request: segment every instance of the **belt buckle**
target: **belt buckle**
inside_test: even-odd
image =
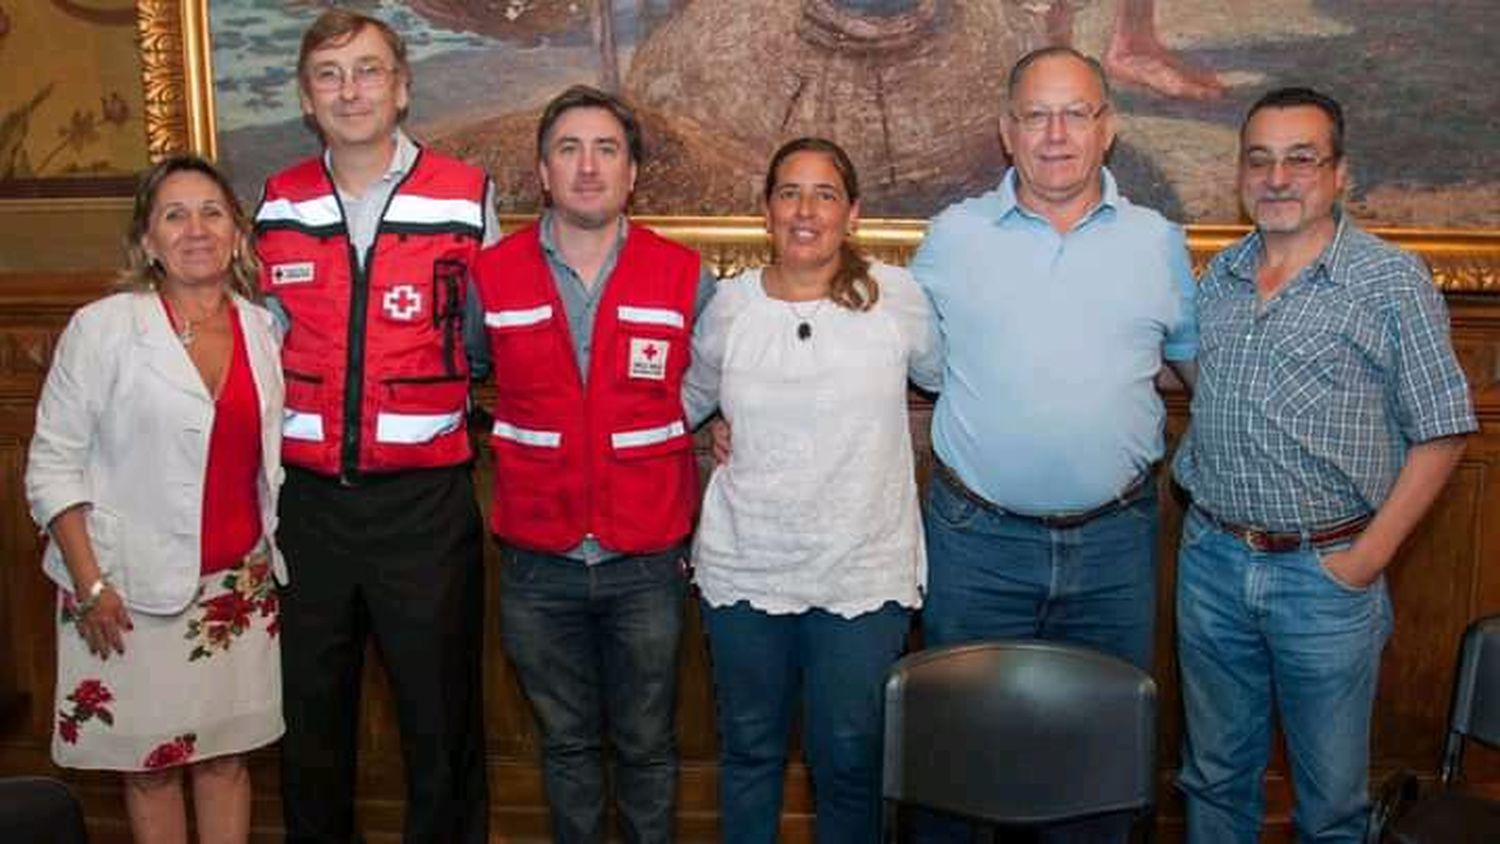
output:
[[[1254,528],[1247,528],[1242,535],[1245,543],[1251,550],[1263,553],[1271,551],[1271,545],[1269,532]]]

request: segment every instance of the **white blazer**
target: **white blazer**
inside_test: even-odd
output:
[[[36,430],[30,445],[24,485],[33,519],[44,528],[61,512],[80,503],[91,505],[86,517],[89,538],[101,569],[132,609],[151,614],[177,614],[193,601],[200,576],[202,503],[209,442],[215,411],[213,400],[154,293],[119,293],[89,304],[73,315],[57,346],[38,406]],[[287,582],[285,566],[275,545],[276,500],[283,473],[279,461],[284,388],[279,360],[279,338],[270,312],[237,297],[235,302],[260,403],[263,468],[259,484],[261,520],[278,582]],[[42,563],[47,575],[66,590],[74,587],[56,543],[50,541]]]

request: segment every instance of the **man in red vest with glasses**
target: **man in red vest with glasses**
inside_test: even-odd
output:
[[[299,93],[305,118],[324,142],[325,151],[269,178],[256,220],[264,292],[286,326],[282,361],[288,382],[282,458],[286,468],[278,538],[291,574],[282,605],[285,736],[281,747],[284,814],[289,842],[355,841],[353,806],[362,658],[372,633],[395,698],[407,784],[404,842],[485,842],[488,816],[480,679],[483,596],[482,535],[470,472],[471,451],[465,423],[471,370],[464,343],[466,312],[477,329],[479,312],[469,293],[470,271],[483,245],[499,240],[489,180],[481,170],[418,146],[399,127],[409,102],[410,69],[400,36],[380,20],[338,8],[322,14],[304,35],[298,62]]]

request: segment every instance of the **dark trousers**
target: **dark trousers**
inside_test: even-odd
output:
[[[628,844],[664,844],[673,838],[677,761],[673,729],[679,646],[687,585],[682,563],[685,547],[650,555],[622,557],[594,565],[554,555],[506,547],[501,574],[501,626],[504,645],[537,718],[543,742],[543,778],[551,813],[553,841],[559,844],[604,844],[606,783],[612,785],[623,839]],[[608,740],[609,777],[604,772]]]
[[[288,566],[291,584],[283,590],[281,608],[285,733],[281,748],[282,794],[288,842],[357,842],[353,811],[360,687],[367,634],[372,634],[392,689],[399,724],[407,790],[404,838],[405,844],[480,844],[487,839],[488,811],[480,679],[483,605],[482,532],[468,467],[413,471],[348,488],[331,479],[289,467],[281,495],[278,540]]]
[[[716,608],[704,601],[700,607],[710,647],[720,747],[720,794],[722,841],[726,844],[774,844],[778,839],[788,745],[794,719],[800,701],[804,755],[812,771],[815,814],[814,840],[821,844],[870,844],[880,841],[882,732],[885,682],[892,664],[900,657],[910,625],[910,611],[892,602],[849,619],[818,608],[775,616],[754,608],[746,601]]]

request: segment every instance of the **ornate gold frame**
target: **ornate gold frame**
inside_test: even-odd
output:
[[[193,150],[213,158],[217,155],[208,0],[137,0],[145,98],[145,118],[148,150],[153,161],[174,150]],[[1376,232],[1422,255],[1432,269],[1437,283],[1445,292],[1500,294],[1500,230],[1409,228],[1381,228]],[[664,234],[696,246],[720,273],[765,262],[769,248],[758,217],[672,217],[643,219]],[[876,219],[863,222],[859,237],[871,252],[886,260],[904,262],[920,240],[926,224],[918,220]],[[1247,230],[1236,225],[1190,225],[1189,242],[1197,265]]]

